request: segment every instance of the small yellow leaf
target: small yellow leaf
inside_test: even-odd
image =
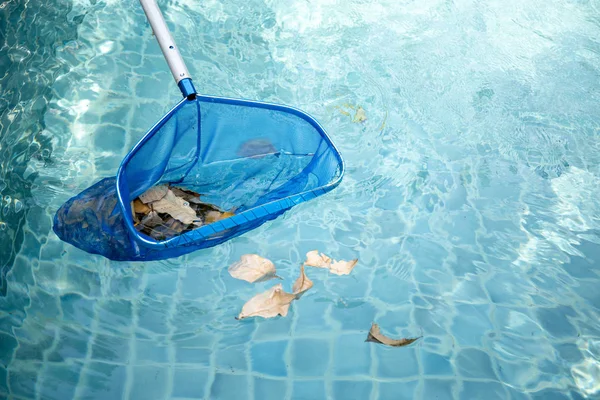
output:
[[[232,216],[236,214],[231,212],[209,211],[204,215],[205,221],[205,223],[209,224]]]
[[[240,320],[246,318],[259,316],[265,318],[271,318],[280,315],[284,317],[287,315],[290,304],[295,299],[295,295],[288,293],[284,291],[281,284],[278,284],[266,291],[255,296],[244,305],[240,313],[236,319]]]
[[[292,289],[293,293],[296,297],[297,300],[308,290],[313,287],[313,283],[307,276],[304,269],[304,265],[302,265],[300,275],[295,282]]]
[[[314,250],[306,253],[306,258],[305,265],[322,268],[330,268],[331,258],[323,254],[319,254],[318,250]]]
[[[147,214],[152,210],[138,198],[133,201],[133,208],[136,214],[137,213]]]
[[[276,269],[273,263],[269,260],[254,254],[245,254],[247,255],[242,255],[240,261],[236,262],[229,267],[228,271],[233,278],[244,280],[251,283],[269,280],[275,278],[279,278],[276,274]]]
[[[353,259],[355,260],[347,261],[339,261],[335,260],[330,266],[330,272],[337,275],[348,275],[356,265],[358,261],[358,259]]]
[[[367,119],[365,111],[362,107],[359,107],[356,112],[353,118],[353,122],[357,123],[361,123],[365,121]]]
[[[381,333],[378,324],[373,323],[366,340],[368,342],[373,342],[382,344],[394,347],[399,347],[408,345],[414,342],[420,338],[392,339],[386,336]]]

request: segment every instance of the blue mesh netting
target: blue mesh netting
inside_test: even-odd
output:
[[[116,177],[105,178],[66,202],[57,212],[54,219],[54,231],[63,240],[83,250],[117,260],[153,260],[174,257],[199,249],[213,246],[249,231],[278,216],[295,205],[327,192],[339,184],[343,175],[343,163],[340,155],[318,123],[306,114],[288,107],[262,103],[202,96],[192,100],[183,100],[155,125],[124,159]],[[165,240],[156,240],[135,229],[130,202],[151,187],[163,183],[182,186],[202,195],[202,201],[214,204],[225,210],[235,209],[235,215]]]

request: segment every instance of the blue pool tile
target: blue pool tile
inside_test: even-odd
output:
[[[456,306],[456,313],[452,322],[451,331],[456,341],[461,345],[465,347],[481,347],[483,344],[483,339],[490,330],[494,329],[489,318],[491,308],[487,305],[479,305],[461,304]]]
[[[571,400],[587,400],[585,396],[577,390],[571,390],[569,393],[571,397]],[[588,397],[589,399],[589,396]]]
[[[501,381],[519,390],[523,390],[537,383],[534,383],[539,380],[539,371],[536,363],[526,360],[514,360],[517,362],[512,362],[506,361],[500,358],[495,358],[496,366],[497,364],[498,377]]]
[[[67,279],[69,283],[70,291],[89,297],[101,296],[101,288],[102,286],[100,277],[98,273],[82,268],[71,263],[70,263],[65,266],[65,268]]]
[[[295,380],[293,383],[292,400],[305,400],[326,399],[327,397],[326,393],[325,382],[321,380]]]
[[[87,351],[88,343],[91,339],[90,334],[87,330],[79,329],[75,329],[65,326],[59,332],[59,337],[58,342],[51,353],[48,356],[48,360],[52,362],[64,361],[64,360],[69,358],[78,359],[85,357]]]
[[[147,280],[145,292],[146,296],[151,297],[155,297],[159,295],[164,296],[171,296],[175,293],[179,277],[178,274],[178,270],[174,269],[164,273],[157,274],[149,273],[147,275]]]
[[[269,340],[278,340],[285,339],[289,338],[293,319],[288,317],[286,318],[278,318],[263,320],[261,320],[259,324],[257,324],[253,339],[258,341]]]
[[[254,398],[257,400],[280,400],[285,398],[287,387],[286,380],[265,379],[267,378],[254,377]]]
[[[90,362],[88,365],[84,366],[81,372],[83,375],[83,386],[81,398],[85,400],[95,400],[116,399],[121,397],[126,385],[126,367],[123,366],[98,362]]]
[[[546,389],[531,393],[531,398],[534,400],[571,400],[570,396],[562,390],[554,389]]]
[[[382,268],[375,273],[372,285],[377,290],[374,290],[372,295],[384,302],[395,305],[409,300],[411,294],[416,292],[417,289],[415,283],[404,279],[399,278],[390,274],[388,270]]]
[[[375,354],[377,358],[378,369],[377,370],[377,376],[381,378],[411,378],[419,376],[419,370],[416,352],[416,348],[405,347],[395,348],[373,343],[367,343],[371,346],[375,346]]]
[[[0,394],[4,394],[8,393],[8,387],[7,383],[8,373],[6,369],[3,365],[0,365]]]
[[[315,339],[297,339],[292,341],[292,366],[295,376],[300,377],[318,377],[323,375],[328,368],[330,349],[330,344],[326,341]]]
[[[353,270],[351,275],[345,276],[339,276],[338,279],[332,279],[328,280],[328,289],[334,293],[345,293],[350,294],[355,298],[362,298],[367,295],[370,280],[368,277],[371,266],[366,265],[359,260],[359,262]],[[350,254],[347,258],[343,258],[344,256],[340,255],[339,258],[344,259],[351,259],[356,258]],[[310,273],[315,269],[311,268],[307,273],[311,278],[314,274]],[[316,289],[314,293],[317,293]]]
[[[369,399],[372,391],[373,385],[372,381],[362,380],[337,380],[333,382],[333,394],[335,399]]]
[[[96,307],[98,311],[98,323],[99,329],[109,332],[122,334],[130,331],[132,318],[132,305],[130,301],[126,300],[120,300],[110,299],[99,301]]]
[[[247,375],[236,375],[217,373],[211,388],[210,397],[211,400],[231,400],[229,399],[243,400],[248,399],[248,390],[249,380]]]
[[[171,305],[168,303],[173,299],[165,298],[161,298],[160,300],[146,297],[143,300],[138,302],[138,327],[154,333],[163,335],[169,333],[169,328],[168,324]]]
[[[456,382],[451,380],[446,380],[431,378],[433,379],[425,379],[423,383],[423,399],[450,400],[454,399],[454,392],[456,388]]]
[[[438,335],[440,336],[446,334],[446,324],[450,314],[445,310],[440,310],[419,308],[415,308],[413,313],[416,325],[421,328],[425,335]]]
[[[345,302],[339,302],[333,305],[331,309],[331,315],[334,320],[341,325],[343,330],[362,330],[369,329],[377,311],[374,306],[370,303],[363,302],[362,300],[350,300]]]
[[[50,348],[54,340],[54,335],[53,331],[44,329],[45,330],[40,330],[39,336],[37,341],[32,343],[21,339],[15,353],[15,359],[36,361],[40,362],[43,361],[44,352]]]
[[[248,365],[245,352],[246,350],[246,345],[236,345],[221,349],[216,350],[216,367],[219,371],[228,372],[243,372],[248,371]]]
[[[562,339],[572,338],[577,335],[577,331],[570,321],[576,314],[574,310],[570,307],[562,306],[561,307],[551,308],[537,308],[537,316],[538,320],[545,330],[551,335],[557,338]]]
[[[0,362],[2,366],[6,366],[12,361],[14,349],[17,347],[18,343],[14,336],[4,333],[0,333],[0,343],[3,343],[0,347]]]
[[[115,297],[131,299],[137,296],[140,292],[140,288],[142,280],[142,274],[130,276],[115,276],[111,278],[110,285],[110,293]]]
[[[507,394],[507,398],[511,400],[531,400],[531,396],[527,393],[521,390],[513,388],[507,385],[503,385],[504,388]]]
[[[260,342],[253,345],[250,352],[252,367],[252,371],[263,374],[283,377],[287,375],[287,370],[284,358],[288,344],[288,341],[270,341],[268,342]]]
[[[418,381],[416,379],[415,381],[399,382],[388,383],[386,382],[379,382],[379,393],[378,400],[411,400],[416,398],[416,390],[418,385]]]
[[[466,380],[462,382],[462,387],[459,392],[459,399],[475,399],[498,400],[503,400],[508,398],[508,394],[500,383],[496,382],[475,382]]]
[[[297,316],[297,321],[294,332],[295,335],[310,334],[321,332],[325,329],[331,329],[331,324],[327,317],[328,311],[332,305],[330,302],[321,301],[314,297],[305,299],[303,295],[302,302],[295,303],[295,313]]]
[[[93,136],[93,143],[97,150],[105,152],[119,152],[126,145],[127,133],[123,127],[118,126],[111,124],[107,124],[105,125],[99,125],[98,128]]]
[[[198,348],[178,347],[176,350],[176,362],[186,364],[194,364],[197,366],[210,366],[210,360],[212,351],[210,349],[202,348]]]
[[[128,362],[130,358],[130,350],[129,352],[130,345],[129,338],[104,334],[97,334],[92,345],[92,358],[96,361],[104,361],[114,363],[120,363],[124,364]]]
[[[94,317],[94,308],[95,300],[87,299],[75,293],[69,293],[60,297],[60,304],[63,314],[63,321],[73,323],[82,326],[89,327],[91,324]]]
[[[371,361],[371,349],[368,343],[365,342],[366,335],[361,333],[359,334],[348,334],[339,336],[335,341],[334,350],[334,375],[339,376],[366,375],[370,375]]]
[[[166,393],[168,384],[169,374],[169,368],[162,366],[136,366],[133,370],[133,381],[130,394],[130,400],[162,399],[167,397],[168,393]]]
[[[208,369],[188,368],[179,367],[174,370],[173,382],[172,397],[196,398],[201,399],[205,397],[206,386],[208,385],[209,379],[209,374]]]
[[[462,377],[469,378],[478,378],[496,380],[497,376],[493,370],[491,361],[488,354],[479,349],[467,348],[460,351],[456,357],[457,370]]]
[[[530,281],[521,279],[516,279],[514,274],[506,272],[496,272],[492,278],[487,280],[485,286],[490,296],[492,302],[496,304],[503,304],[507,305],[520,306],[531,303],[531,299],[530,295],[534,294],[536,290],[534,286]]]
[[[188,267],[185,278],[181,280],[179,285],[180,287],[181,296],[186,299],[201,299],[212,298],[219,294],[221,289],[221,285],[215,285],[201,284],[204,282],[216,282],[220,280],[219,271],[211,271],[204,268],[196,267]]]
[[[81,365],[76,363],[68,364],[52,364],[48,364],[43,375],[43,384],[39,385],[41,397],[42,399],[55,400],[73,399],[81,371]]]
[[[430,375],[451,376],[456,375],[450,361],[449,357],[435,353],[428,352],[428,350],[420,349],[421,364],[425,375]]]
[[[58,299],[50,294],[41,289],[35,289],[30,292],[29,296],[31,301],[30,306],[27,311],[28,316],[31,318],[46,318],[51,319],[58,318],[60,313],[59,304]]]
[[[554,346],[558,353],[561,359],[569,363],[573,364],[578,363],[583,360],[584,357],[577,344],[573,343],[564,343],[562,344],[555,344]]]
[[[20,362],[19,365],[15,367],[11,366],[8,370],[8,383],[11,389],[11,394],[27,398],[36,398],[36,383],[38,378],[39,366],[32,364],[26,365]]]
[[[164,363],[168,362],[168,352],[169,350],[167,346],[154,340],[149,340],[137,339],[135,344],[136,360],[136,364],[153,363]]]

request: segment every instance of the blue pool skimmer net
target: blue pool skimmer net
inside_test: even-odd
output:
[[[60,239],[90,253],[99,254],[112,260],[137,261],[166,259],[217,245],[251,230],[277,217],[294,206],[328,192],[340,184],[344,173],[344,164],[340,154],[319,123],[304,112],[291,107],[261,102],[198,95],[183,60],[155,0],[140,0],[161,49],[184,98],[153,126],[123,159],[116,176],[103,179],[66,202],[55,214],[53,229]],[[164,240],[157,240],[136,229],[132,201],[150,188],[162,184],[179,186],[202,195],[201,199],[225,210],[234,209],[233,215]]]

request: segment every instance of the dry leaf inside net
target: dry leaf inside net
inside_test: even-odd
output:
[[[138,197],[143,203],[147,204],[152,202],[157,201],[165,197],[168,191],[168,186],[163,184],[164,185],[158,185],[150,188],[145,192]]]
[[[393,347],[400,347],[408,345],[414,342],[420,337],[414,338],[392,339],[382,334],[378,325],[378,324],[373,323],[368,335],[366,342],[373,342],[382,344]]]
[[[144,227],[153,228],[160,225],[164,224],[164,223],[163,219],[159,216],[157,212],[153,211],[141,220],[141,225]]]
[[[271,318],[280,315],[284,317],[287,315],[290,304],[296,298],[294,294],[286,293],[283,289],[281,284],[278,284],[266,291],[255,296],[244,305],[240,313],[236,319],[240,320],[249,317],[256,317]]]
[[[276,269],[273,263],[267,259],[255,254],[247,254],[241,256],[240,260],[232,264],[228,269],[228,271],[232,277],[250,282],[251,283],[264,281],[275,278],[279,278],[276,274]]]
[[[200,197],[201,195],[200,194],[183,188],[171,186],[170,189],[176,196],[182,198],[187,201],[191,203],[197,203],[195,204],[201,203]]]
[[[198,218],[195,211],[190,207],[188,202],[181,198],[176,196],[171,190],[168,190],[165,196],[161,199],[152,203],[152,208],[160,213],[165,213],[182,222],[185,224],[191,224],[198,220]]]
[[[295,282],[292,289],[294,296],[298,299],[308,290],[313,287],[313,283],[307,276],[304,269],[304,265],[301,265],[300,275]]]

